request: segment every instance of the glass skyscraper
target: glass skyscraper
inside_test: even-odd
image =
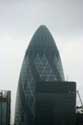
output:
[[[17,92],[16,104],[15,119],[15,125],[32,125],[35,117],[35,93],[36,83],[43,81],[64,81],[64,75],[61,60],[59,53],[59,52],[56,45],[54,40],[51,34],[46,26],[40,26],[33,36],[25,55],[22,66],[20,74],[19,82]]]
[[[10,120],[11,106],[10,108],[11,102],[11,91],[0,91],[0,125],[10,125]]]

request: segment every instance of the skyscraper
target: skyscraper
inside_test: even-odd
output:
[[[10,118],[11,108],[10,104],[11,106],[11,91],[9,91],[1,90],[0,93],[0,125],[10,125]]]
[[[60,57],[59,52],[56,45],[54,40],[51,34],[47,28],[46,26],[40,26],[34,35],[26,52],[22,66],[22,69],[21,69],[19,81],[17,93],[16,105],[15,120],[15,124],[18,125],[32,125],[35,117],[35,106],[34,108],[35,102],[35,93],[36,83],[40,82],[41,81],[55,81],[59,80],[60,81],[64,81],[64,75],[61,61]]]

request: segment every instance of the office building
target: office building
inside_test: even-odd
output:
[[[55,42],[51,34],[46,26],[40,26],[33,36],[31,40],[28,48],[26,51],[22,66],[21,70],[20,75],[17,92],[16,103],[15,120],[15,125],[32,125],[35,118],[35,99],[36,85],[38,82],[45,81],[63,81],[65,80],[64,76],[63,69],[60,56]]]
[[[10,107],[11,103],[11,91],[0,91],[0,125],[10,125],[10,111],[11,105]]]

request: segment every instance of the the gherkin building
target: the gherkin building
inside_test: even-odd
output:
[[[59,53],[59,52],[56,45],[54,40],[51,34],[46,26],[40,26],[35,33],[32,38],[28,48],[26,51],[22,66],[20,74],[19,82],[17,92],[16,104],[15,119],[15,125],[32,125],[35,117],[35,93],[36,83],[39,81],[54,81],[58,80],[60,81],[64,81],[64,75],[61,60]]]

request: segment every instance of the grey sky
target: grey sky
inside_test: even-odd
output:
[[[78,85],[78,88],[80,91],[83,100],[83,85],[82,83],[83,79],[82,75],[83,69],[83,59],[82,55],[83,49],[83,13],[82,15],[83,9],[83,0],[22,0],[0,0],[0,60],[0,77],[0,88],[3,89],[11,89],[12,91],[12,112],[14,112],[15,96],[17,86],[18,82],[19,74],[24,54],[26,49],[33,34],[40,24],[44,24],[47,25],[53,36],[59,49],[63,64],[66,80],[72,80],[77,81]]]

